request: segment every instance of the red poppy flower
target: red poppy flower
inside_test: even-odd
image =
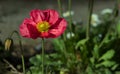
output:
[[[30,18],[23,19],[25,20],[23,22],[20,26],[20,34],[24,37],[35,39],[40,37],[41,38],[55,38],[59,36],[65,31],[67,24],[66,20],[62,18],[60,18],[57,11],[51,9],[45,10],[41,10],[35,9],[37,10],[32,10],[30,13]]]

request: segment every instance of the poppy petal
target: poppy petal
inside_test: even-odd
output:
[[[59,15],[58,16],[58,12],[54,11],[56,10],[49,9],[44,11],[45,19],[46,20],[51,24],[49,25],[51,25],[55,24],[58,19]]]
[[[20,34],[24,37],[26,37],[36,39],[37,38],[39,34],[36,28],[35,27],[35,23],[30,19],[24,19],[23,23],[22,24],[21,26],[20,24]]]
[[[67,24],[66,20],[61,18],[60,17],[56,23],[58,25],[55,25],[52,27],[51,28],[49,31],[50,34],[49,34],[51,38],[54,38],[59,36],[65,31]]]
[[[42,32],[41,34],[40,32],[40,37],[44,38],[48,38],[49,37],[49,33],[47,32]]]
[[[37,23],[43,21],[45,19],[44,16],[43,12],[40,10],[39,10],[35,9],[37,10],[32,10],[30,13],[31,19],[35,22]]]

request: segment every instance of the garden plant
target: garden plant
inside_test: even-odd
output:
[[[98,14],[93,13],[95,0],[87,0],[88,4],[88,20],[85,21],[88,23],[84,24],[85,23],[81,21],[82,22],[74,22],[73,18],[74,14],[72,10],[72,0],[67,0],[68,2],[68,12],[63,12],[62,4],[62,0],[57,0],[58,4],[59,11],[58,11],[54,9],[43,9],[45,10],[39,9],[35,9],[31,10],[29,14],[30,14],[29,17],[25,18],[21,23],[19,27],[19,31],[13,31],[8,38],[6,38],[5,42],[0,41],[0,74],[52,74],[120,74],[120,22],[119,13],[120,5],[120,1],[118,0],[114,0],[115,2],[113,9],[109,9],[107,8],[102,11]],[[40,49],[41,53],[38,53],[33,56],[32,55],[29,59],[29,63],[30,63],[29,67],[26,67],[26,59],[24,55],[24,48],[22,44],[22,40],[21,37],[25,37],[26,38],[36,40],[34,39],[39,39],[40,41],[41,47]],[[11,53],[14,49],[14,40],[13,35],[15,35],[18,37],[17,41],[19,42],[21,65],[20,71],[10,63],[6,58],[6,57],[11,56]],[[46,48],[45,50],[47,39],[51,40],[50,43],[52,47],[51,51],[55,51],[54,52],[46,53]]]

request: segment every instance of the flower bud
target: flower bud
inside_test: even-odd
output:
[[[5,41],[5,50],[9,51],[13,45],[13,40],[11,38],[7,38]]]

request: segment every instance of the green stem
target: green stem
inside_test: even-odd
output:
[[[24,61],[24,57],[22,45],[21,38],[18,32],[17,31],[13,31],[10,36],[11,39],[15,32],[17,34],[19,41],[19,43],[21,51],[21,57],[22,61],[23,73],[26,74],[25,65]]]
[[[58,6],[61,18],[62,16],[63,18],[62,12],[63,14],[62,9],[62,5],[61,0],[56,1],[58,2]],[[64,34],[62,36],[63,40],[66,41],[66,36],[64,31]]]
[[[62,5],[60,0],[56,1],[58,2],[58,6],[61,18],[62,16]]]
[[[44,49],[45,51],[44,44],[44,38],[42,38],[42,74],[44,74]]]
[[[117,19],[119,12],[119,1],[117,0],[115,2],[114,12],[113,10],[113,16],[114,14],[113,18]]]
[[[26,74],[25,69],[24,57],[23,53],[21,56],[22,60],[22,61],[23,73]]]
[[[116,0],[115,6],[116,8],[116,15],[115,13],[116,18],[115,19],[117,20],[115,20],[117,23],[116,24],[115,27],[117,28],[118,24],[117,24],[118,23],[117,21],[119,20],[119,8],[120,0]],[[119,38],[119,34],[117,30],[117,29],[115,29],[116,34],[117,38]]]
[[[68,0],[68,11],[70,12],[69,21],[70,34],[71,38],[72,36],[72,19],[71,10],[71,6],[72,0]]]
[[[110,30],[108,30],[108,31],[104,38],[99,45],[98,49],[99,48],[100,49],[104,43],[104,41],[108,38]]]
[[[89,12],[88,15],[88,22],[86,32],[86,39],[89,39],[90,35],[90,27],[91,21],[91,17],[93,10],[94,0],[89,0],[88,11]]]
[[[21,52],[22,65],[23,69],[23,73],[26,74],[25,68],[24,55],[22,45],[21,39],[19,33],[16,31],[14,32],[18,35],[19,41]]]
[[[111,32],[109,32],[113,30],[112,29],[114,25],[113,24],[115,24],[115,21],[117,21],[118,13],[118,6],[119,0],[116,0],[115,5],[115,7],[113,17],[111,21],[112,24],[111,23],[108,28],[109,28],[104,38],[99,45],[99,47],[100,49],[103,45],[105,41],[108,37]],[[115,32],[118,32],[116,30],[115,28]]]

